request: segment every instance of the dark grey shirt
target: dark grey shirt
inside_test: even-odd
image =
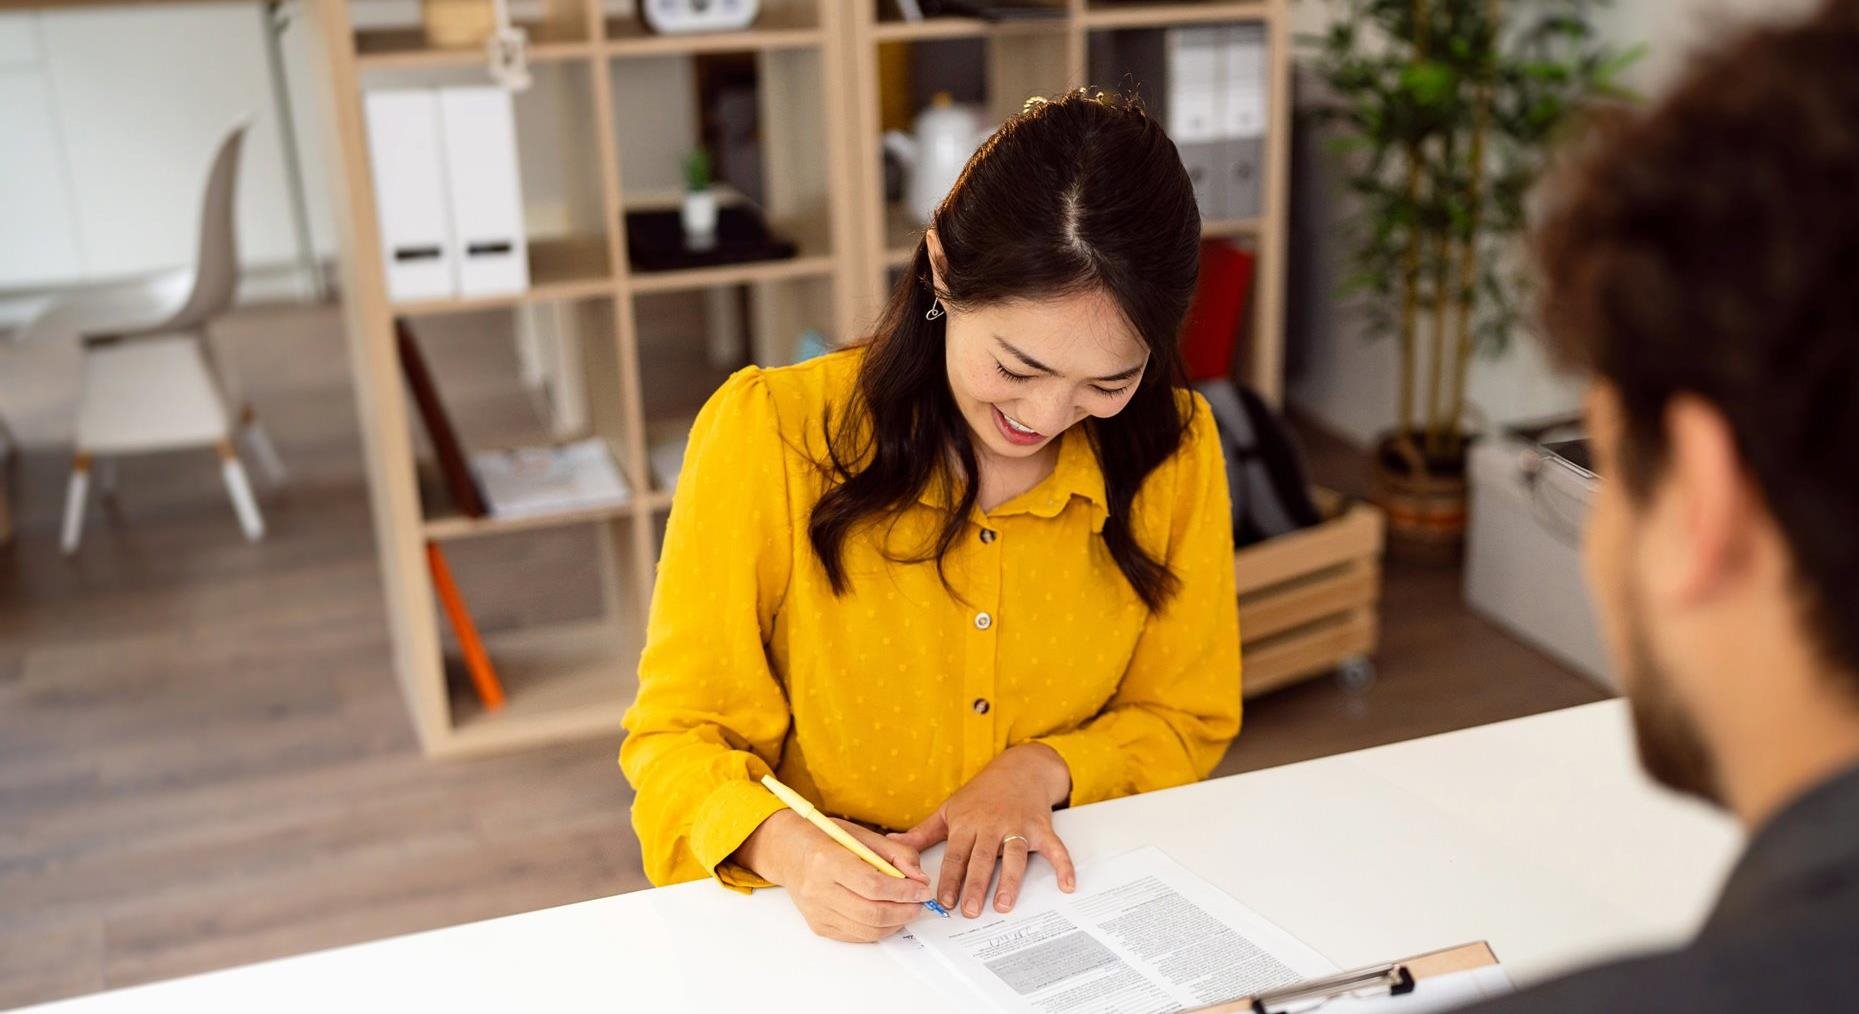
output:
[[[1824,782],[1776,815],[1755,834],[1733,871],[1714,910],[1696,939],[1684,948],[1580,972],[1472,1010],[1480,1014],[1517,1014],[1669,1010],[1690,1012],[1859,1011],[1859,767]]]

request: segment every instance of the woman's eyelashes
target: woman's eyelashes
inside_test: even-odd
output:
[[[997,360],[996,367],[999,374],[1015,383],[1023,383],[1034,379],[1034,375],[1017,373],[1009,370]],[[1092,383],[1091,390],[1108,397],[1115,397],[1125,392],[1130,385],[1126,384],[1115,388],[1106,388]]]
[[[996,364],[997,370],[1002,376],[1007,378],[1016,383],[1029,381],[1033,379],[1031,375],[1016,373],[1005,368],[1002,364],[997,361]]]

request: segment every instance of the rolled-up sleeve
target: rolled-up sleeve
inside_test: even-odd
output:
[[[1147,618],[1120,686],[1104,710],[1077,729],[1039,739],[1060,753],[1071,771],[1073,806],[1191,782],[1209,776],[1238,732],[1241,718],[1240,646],[1230,505],[1224,458],[1210,409],[1196,394],[1189,432],[1171,464],[1173,496],[1165,563],[1180,582],[1177,594]]]
[[[639,670],[639,693],[622,722],[627,733],[618,760],[635,793],[632,815],[648,877],[659,885],[711,876],[737,890],[767,885],[763,880],[728,859],[759,825],[782,806],[758,781],[776,765],[790,724],[790,707],[766,651],[792,565],[792,526],[787,489],[786,455],[771,395],[758,369],[739,371],[710,399],[693,425],[666,532]]]

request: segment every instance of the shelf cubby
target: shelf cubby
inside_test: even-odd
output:
[[[443,701],[450,734],[430,752],[446,755],[515,748],[585,734],[617,734],[619,720],[637,688],[636,669],[642,644],[643,612],[637,585],[623,578],[636,560],[630,527],[599,523],[501,532],[497,537],[445,544],[448,563],[506,696],[504,705],[495,709],[484,709],[464,672],[462,654],[448,624],[440,616]],[[522,579],[546,574],[546,582]]]
[[[637,690],[637,665],[643,645],[643,628],[638,622],[591,622],[524,629],[486,637],[486,652],[496,660],[498,674],[508,696],[505,706],[488,712],[467,696],[457,694],[451,705],[451,731],[445,740],[430,751],[434,756],[467,756],[584,738],[619,736],[620,723]]]
[[[488,295],[464,295],[392,303],[390,309],[398,316],[420,317],[614,294],[617,286],[601,196],[599,159],[580,139],[593,115],[595,76],[591,61],[542,63],[532,67],[532,87],[514,94],[512,102],[518,146],[530,283],[526,290]],[[395,88],[488,83],[483,67],[442,66],[438,67],[377,69],[361,75],[362,88]]]

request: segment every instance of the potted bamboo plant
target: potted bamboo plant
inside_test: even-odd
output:
[[[1503,352],[1517,322],[1524,284],[1514,247],[1524,224],[1524,200],[1547,159],[1550,146],[1590,102],[1623,96],[1615,77],[1640,54],[1600,43],[1589,14],[1599,0],[1342,0],[1327,33],[1304,40],[1326,93],[1313,115],[1327,127],[1357,212],[1349,223],[1352,248],[1342,296],[1361,301],[1373,337],[1392,337],[1399,345],[1397,416],[1375,449],[1376,500],[1388,515],[1391,548],[1410,556],[1456,557],[1465,527],[1467,418],[1466,381],[1474,354]]]
[[[713,185],[711,164],[707,151],[699,147],[686,154],[682,164],[685,186],[681,204],[681,224],[689,248],[696,250],[707,250],[715,245],[719,208],[717,193]]]

